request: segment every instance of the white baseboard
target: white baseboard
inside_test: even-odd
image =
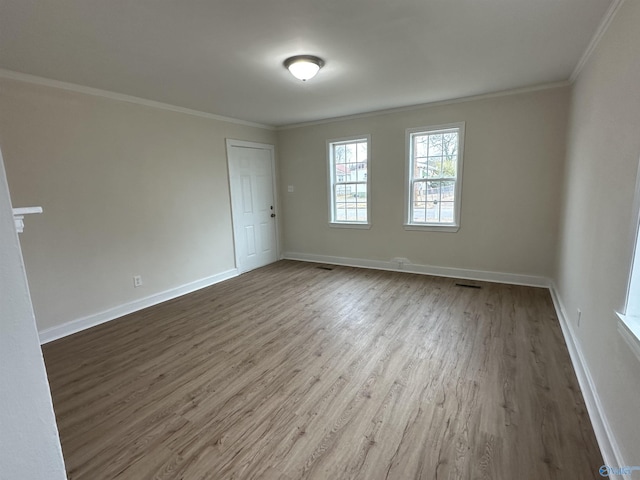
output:
[[[565,308],[554,283],[551,281],[550,292],[562,331],[583,396],[587,409],[605,464],[612,467],[624,466],[628,465],[623,458],[614,435],[611,429],[604,410],[600,401],[596,387],[583,354],[579,340],[571,324],[567,321],[568,317]],[[631,476],[623,475],[611,475],[607,478],[620,478],[631,480]]]
[[[234,277],[238,275],[238,270],[234,268],[230,270],[168,290],[137,300],[94,314],[89,315],[57,326],[45,329],[39,332],[40,343],[44,344],[78,332],[140,310],[172,299],[215,284]]]
[[[292,252],[286,252],[282,255],[284,259],[304,261],[383,270],[431,275],[481,281],[549,288],[550,280],[544,277],[516,274],[435,266],[396,262],[320,255]]]

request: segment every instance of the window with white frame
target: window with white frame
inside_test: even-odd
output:
[[[637,258],[634,263],[629,286],[625,312],[624,314],[617,312],[620,319],[618,329],[624,339],[640,361],[640,310],[638,297],[640,297],[640,269]],[[638,253],[636,246],[636,258]]]
[[[634,218],[636,222],[634,226],[635,240],[635,246],[631,264],[624,313],[618,313],[622,323],[619,326],[619,331],[640,360],[640,166],[639,168],[636,183],[636,192],[634,204]]]
[[[334,226],[343,226],[359,228],[367,228],[370,224],[370,205],[369,201],[370,183],[369,167],[370,163],[370,138],[369,135],[328,141],[330,201],[330,224]]]
[[[463,157],[464,122],[459,123],[411,129],[406,131],[407,151],[407,160],[406,211],[405,228],[430,230],[457,231],[460,225],[460,205]]]

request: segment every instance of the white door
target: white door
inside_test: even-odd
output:
[[[272,263],[278,259],[276,217],[274,187],[274,146],[231,140],[227,140],[227,149],[236,258],[236,266],[241,273]]]

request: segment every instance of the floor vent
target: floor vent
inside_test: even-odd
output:
[[[324,266],[325,265],[321,266],[316,267],[316,268],[324,270],[333,270],[333,268],[332,267]]]
[[[459,283],[454,284],[459,287],[481,289],[482,287],[478,285],[467,284]]]

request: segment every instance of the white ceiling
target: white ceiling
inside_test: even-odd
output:
[[[569,78],[613,0],[0,0],[0,68],[111,91],[210,113],[276,126],[403,106],[413,105],[565,80]],[[314,54],[327,62],[316,78],[304,83],[293,78],[281,65],[285,58],[297,54]]]

